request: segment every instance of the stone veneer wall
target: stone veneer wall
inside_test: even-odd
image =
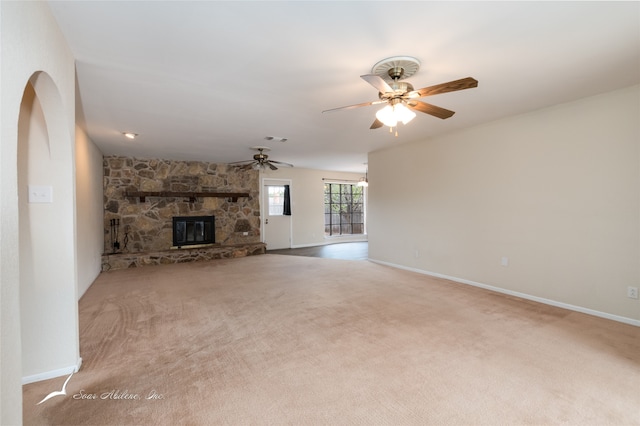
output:
[[[215,215],[215,239],[218,253],[221,246],[229,246],[232,254],[219,256],[230,257],[247,251],[238,248],[243,246],[254,247],[248,254],[252,254],[260,244],[259,172],[228,165],[193,161],[176,161],[156,159],[141,159],[107,155],[104,159],[104,208],[105,256],[114,259],[110,227],[111,219],[119,219],[119,238],[121,258],[135,259],[132,254],[139,253],[141,258],[145,254],[162,252],[172,248],[172,216],[194,216]],[[201,197],[192,202],[187,198],[147,197],[143,203],[137,198],[125,197],[126,191],[219,192],[238,192],[249,193],[249,197],[239,197],[235,203],[226,198]],[[184,260],[195,256],[176,253],[173,257]],[[165,259],[155,263],[169,263]],[[125,231],[128,240],[125,248]],[[129,266],[139,266],[134,262]],[[170,250],[174,252],[183,250]]]

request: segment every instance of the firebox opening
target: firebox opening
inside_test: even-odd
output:
[[[196,245],[211,244],[215,243],[215,216],[188,216],[186,217],[173,217],[173,246],[179,248],[183,246]]]

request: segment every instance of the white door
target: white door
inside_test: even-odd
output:
[[[271,250],[287,248],[291,248],[291,216],[283,214],[284,192],[284,185],[290,185],[290,180],[266,180],[265,178],[263,188],[263,230],[264,240],[267,250]]]

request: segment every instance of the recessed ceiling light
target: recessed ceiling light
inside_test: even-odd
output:
[[[123,132],[123,135],[127,138],[132,140],[136,138],[138,135],[137,133],[129,132]]]

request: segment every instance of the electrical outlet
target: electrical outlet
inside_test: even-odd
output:
[[[53,203],[52,197],[53,199],[52,193],[53,191],[51,186],[33,185],[28,185],[28,203]]]
[[[630,286],[628,287],[627,288],[627,296],[630,298],[634,299],[638,299],[639,298],[638,293],[638,289],[639,288]]]
[[[507,257],[502,257],[501,260],[501,266],[503,266],[505,267],[509,265],[509,258]]]

